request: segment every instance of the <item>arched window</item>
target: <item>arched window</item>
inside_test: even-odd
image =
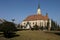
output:
[[[36,23],[37,25],[37,22]]]
[[[25,26],[25,23],[24,24]]]
[[[29,22],[26,23],[29,24]]]
[[[33,23],[34,25],[34,22]]]
[[[43,26],[43,22],[41,22],[41,26]]]
[[[42,25],[40,21],[40,27]]]
[[[47,23],[45,21],[45,26],[47,26]]]

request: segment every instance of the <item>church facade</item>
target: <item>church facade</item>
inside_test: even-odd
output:
[[[31,15],[24,19],[20,25],[21,25],[25,26],[21,28],[26,29],[34,28],[32,27],[35,25],[36,25],[40,27],[43,27],[41,26],[46,27],[48,24],[47,25],[48,21],[49,20],[49,28],[51,28],[51,21],[48,16],[48,14],[44,15],[46,16],[42,15],[40,7],[40,5],[38,5],[37,14]]]

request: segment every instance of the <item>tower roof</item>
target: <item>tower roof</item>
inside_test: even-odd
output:
[[[38,2],[38,9],[40,9],[40,4]]]
[[[41,14],[40,3],[40,2],[39,0],[38,5],[37,14]]]
[[[40,9],[40,0],[38,2],[38,9]]]

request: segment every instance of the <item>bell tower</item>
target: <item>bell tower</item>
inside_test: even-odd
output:
[[[37,14],[41,14],[40,4],[40,0],[38,3]]]

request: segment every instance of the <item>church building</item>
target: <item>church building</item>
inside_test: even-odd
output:
[[[27,16],[27,18],[26,18],[22,21],[21,25],[25,26],[21,28],[26,29],[34,28],[32,27],[35,25],[36,25],[40,27],[43,27],[41,26],[46,27],[47,27],[48,23],[47,25],[49,19],[49,28],[51,28],[51,21],[48,16],[48,14],[47,14],[44,16],[41,11],[40,6],[38,3],[37,13],[33,15]]]

